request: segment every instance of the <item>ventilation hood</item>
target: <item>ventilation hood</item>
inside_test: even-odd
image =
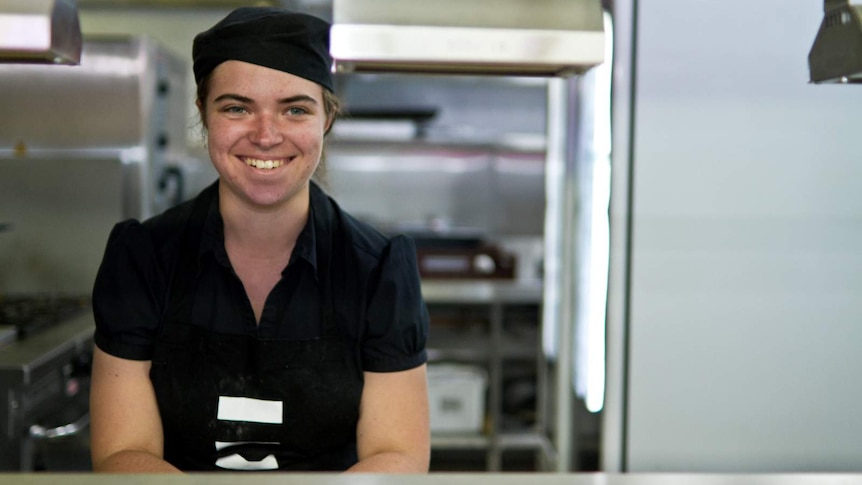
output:
[[[568,76],[581,73],[604,61],[603,9],[600,0],[419,0],[333,0],[333,24],[330,39],[335,72],[397,72],[459,74],[483,74],[513,76]]]
[[[60,64],[79,64],[82,46],[82,37],[79,22],[76,0],[1,0],[0,5],[0,63],[37,63]]]
[[[814,83],[862,83],[862,6],[852,5],[849,0],[825,0],[824,9],[824,18],[809,54],[809,63],[810,81]]]

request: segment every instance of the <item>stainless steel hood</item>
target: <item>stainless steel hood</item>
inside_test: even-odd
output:
[[[0,5],[0,63],[37,63],[60,64],[79,64],[82,47],[82,37],[75,0],[1,0]]]
[[[825,0],[824,7],[824,17],[808,58],[810,77],[810,81],[814,83],[862,83],[862,6],[852,5],[849,0]]]
[[[550,76],[567,76],[580,73],[604,61],[604,45],[603,12],[600,0],[411,0],[334,0],[331,36],[331,53],[334,59],[336,72],[397,72]]]

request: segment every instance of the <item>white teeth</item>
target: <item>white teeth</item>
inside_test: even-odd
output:
[[[284,160],[264,160],[248,158],[244,161],[247,165],[252,166],[259,169],[271,169],[280,167],[284,164]]]

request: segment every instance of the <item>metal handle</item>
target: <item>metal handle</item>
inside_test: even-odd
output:
[[[184,193],[184,176],[182,170],[178,167],[173,166],[171,167],[167,167],[163,170],[158,183],[159,189],[161,191],[165,191],[168,187],[169,182],[172,178],[175,182],[174,197],[169,203],[172,205],[177,205],[183,201]]]
[[[75,421],[65,425],[53,428],[48,428],[38,425],[32,425],[29,429],[29,436],[34,439],[56,439],[64,437],[76,435],[88,427],[90,422],[89,412],[85,414]]]

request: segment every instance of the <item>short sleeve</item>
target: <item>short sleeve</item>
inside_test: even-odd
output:
[[[155,337],[158,329],[166,285],[166,280],[154,246],[150,231],[137,221],[130,220],[115,224],[109,237],[103,259],[97,274],[93,292],[93,308],[96,327],[95,343],[102,351],[117,357],[134,360],[149,360],[152,356]]]
[[[405,236],[396,236],[390,242],[388,250],[384,253],[376,280],[372,286],[366,319],[367,330],[362,343],[363,370],[375,372],[392,372],[410,369],[425,363],[427,359],[425,347],[427,341],[429,325],[429,315],[422,296],[415,247],[411,239]]]

